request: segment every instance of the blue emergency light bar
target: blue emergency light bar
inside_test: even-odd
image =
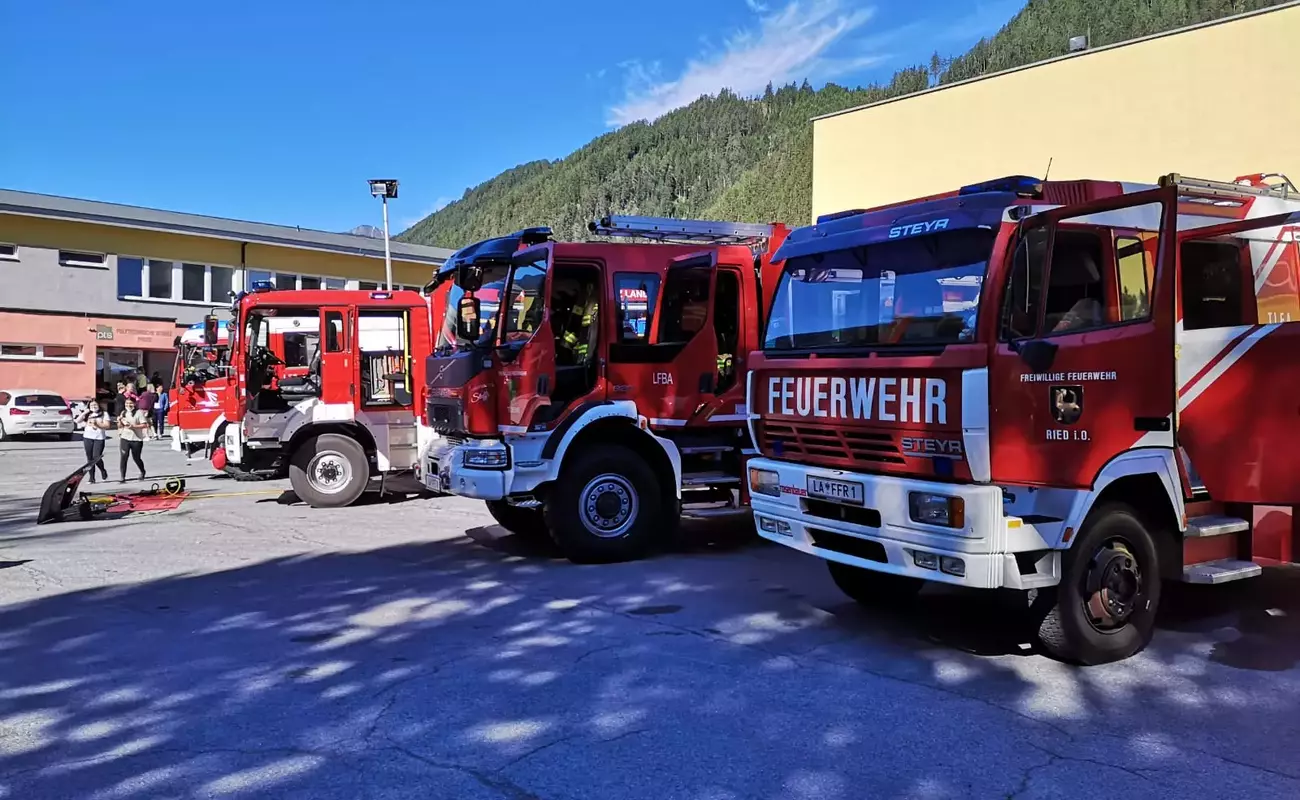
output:
[[[251,289],[254,292],[262,292],[274,290],[275,286],[271,280],[258,280],[252,282]]]
[[[1009,192],[1024,196],[1039,196],[1042,191],[1042,180],[1027,176],[1010,176],[961,187],[958,195],[968,195],[995,192]]]
[[[392,292],[382,291],[384,292],[372,292],[370,295],[370,299],[381,300],[387,300],[392,298]]]

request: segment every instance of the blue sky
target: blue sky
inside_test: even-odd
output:
[[[603,132],[633,119],[652,118],[723,86],[750,95],[770,81],[857,84],[887,78],[897,67],[926,60],[932,51],[953,55],[999,27],[1023,5],[1023,0],[866,0],[658,0],[654,2],[538,2],[526,0],[347,2],[340,0],[198,3],[127,0],[121,2],[0,0],[5,42],[0,71],[0,187],[332,230],[379,222],[378,202],[369,198],[365,183],[370,177],[398,177],[402,195],[390,206],[394,233],[503,169],[534,159],[562,157]]]

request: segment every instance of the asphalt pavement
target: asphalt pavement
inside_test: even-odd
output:
[[[927,589],[915,603],[867,611],[841,597],[818,561],[746,538],[743,526],[693,527],[690,549],[631,564],[577,567],[504,534],[475,501],[414,495],[371,496],[347,510],[314,510],[296,501],[285,482],[237,483],[186,462],[159,442],[145,446],[150,481],[96,488],[139,490],[168,475],[185,474],[192,495],[176,510],[35,526],[40,492],[80,461],[80,442],[0,442],[0,798],[421,798],[531,800],[844,800],[862,798],[1300,797],[1300,573],[1286,571],[1225,587],[1174,587],[1153,647],[1127,662],[1084,670],[1054,662],[1030,648],[1007,597]]]

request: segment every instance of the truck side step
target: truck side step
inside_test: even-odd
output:
[[[1220,515],[1206,515],[1188,519],[1188,526],[1184,536],[1195,538],[1209,537],[1241,533],[1247,533],[1250,529],[1250,521],[1238,518]]]
[[[708,486],[715,485],[737,484],[741,482],[740,477],[723,471],[708,471],[710,472],[687,473],[682,476],[682,487]]]
[[[1207,562],[1185,566],[1183,573],[1183,582],[1195,584],[1218,584],[1259,576],[1263,570],[1259,565],[1252,562],[1233,559],[1223,559],[1215,561]]]
[[[687,455],[710,454],[726,453],[736,449],[730,445],[710,445],[702,446],[683,446],[679,448],[680,453]]]

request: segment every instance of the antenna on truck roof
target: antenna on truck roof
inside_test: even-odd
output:
[[[588,230],[597,235],[613,237],[638,237],[652,240],[708,244],[730,244],[755,245],[768,241],[773,235],[773,225],[757,223],[744,223],[637,216],[606,216],[588,224]]]

